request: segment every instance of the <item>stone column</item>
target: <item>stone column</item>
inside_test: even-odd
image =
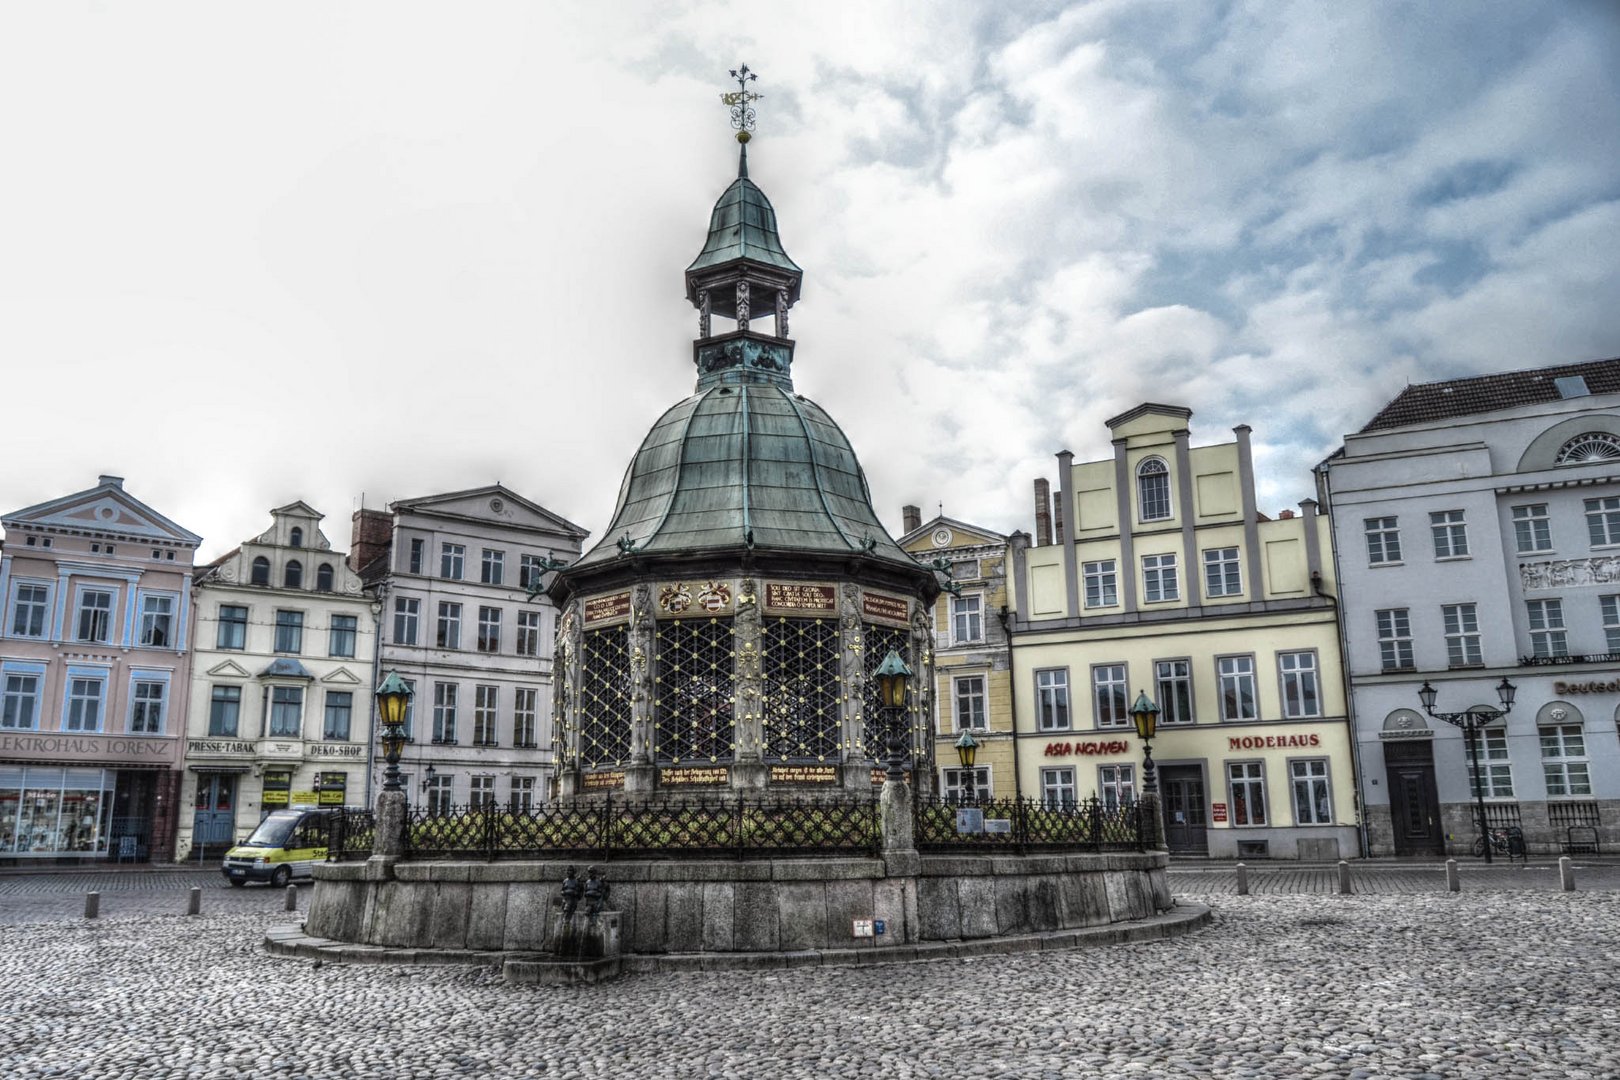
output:
[[[886,876],[891,877],[914,876],[920,871],[920,859],[915,843],[913,792],[905,781],[887,780],[882,787],[880,799],[880,822],[882,833],[882,850]]]
[[[653,680],[654,637],[655,624],[651,586],[639,583],[633,591],[629,640],[631,691],[630,763],[626,769],[625,788],[626,793],[648,793],[656,788],[656,765],[653,758],[654,731]]]
[[[872,764],[866,757],[872,748],[856,749],[864,743],[863,724],[863,709],[865,674],[863,632],[860,614],[860,587],[852,582],[842,585],[840,617],[841,643],[841,737],[843,760],[841,771],[842,786],[845,790],[865,794],[870,794]]]
[[[734,763],[731,773],[731,785],[734,790],[758,791],[766,787],[768,770],[762,759],[763,733],[762,697],[762,618],[758,597],[758,586],[754,579],[746,578],[740,583],[734,620]]]
[[[776,292],[776,312],[775,316],[776,326],[776,336],[780,338],[787,338],[789,333],[788,310],[785,290]]]
[[[394,865],[403,857],[408,805],[407,795],[401,790],[383,790],[376,799],[373,852],[366,864],[365,874],[368,879],[383,880],[392,878]]]
[[[747,332],[751,313],[750,306],[750,286],[748,282],[742,281],[736,284],[736,312],[737,330]]]
[[[551,735],[554,761],[558,771],[558,797],[572,797],[580,792],[577,700],[581,637],[580,618],[577,601],[570,604],[559,619],[553,655],[553,729]]]

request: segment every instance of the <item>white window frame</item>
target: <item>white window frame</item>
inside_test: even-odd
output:
[[[243,651],[246,647],[251,615],[251,611],[248,605],[221,603],[216,610],[216,649],[231,651]],[[241,612],[240,620],[233,616],[227,617],[227,612]]]
[[[1058,809],[1075,807],[1078,803],[1078,796],[1076,770],[1073,766],[1055,766],[1040,769],[1041,799],[1043,807]]]
[[[1278,672],[1284,717],[1290,719],[1319,718],[1323,715],[1322,687],[1316,650],[1296,650],[1277,653]]]
[[[1161,710],[1159,724],[1181,725],[1194,723],[1196,716],[1192,677],[1192,666],[1190,657],[1154,660],[1155,696]]]
[[[270,689],[269,710],[265,720],[265,729],[267,738],[300,739],[303,733],[303,710],[306,699],[305,688],[301,686],[271,685]],[[291,715],[295,721],[289,726],[285,720]]]
[[[38,580],[18,579],[12,584],[11,601],[7,613],[6,632],[8,636],[26,639],[44,639],[50,637],[53,588],[50,582]],[[29,590],[30,596],[25,604],[23,590]],[[37,617],[37,633],[31,628]],[[38,600],[33,599],[36,592],[43,597]]]
[[[539,610],[521,610],[517,612],[515,624],[515,655],[535,657],[540,656],[540,643],[543,627],[543,612]]]
[[[1479,729],[1480,738],[1479,749],[1481,763],[1483,767],[1485,788],[1482,796],[1487,799],[1510,799],[1514,797],[1511,760],[1505,722]],[[1479,778],[1476,772],[1473,757],[1465,751],[1465,757],[1469,779],[1469,798],[1479,797]]]
[[[301,654],[304,625],[304,612],[300,610],[286,609],[276,609],[276,616],[272,651],[276,653],[296,655]]]
[[[438,609],[435,642],[437,648],[449,650],[460,650],[461,617],[463,605],[459,602],[441,601],[438,605]]]
[[[941,768],[941,794],[947,802],[960,802],[964,800],[966,787],[963,781],[968,771],[958,766]],[[990,765],[975,765],[971,771],[974,775],[974,800],[984,800],[992,798],[993,791]]]
[[[513,775],[509,782],[509,806],[514,812],[523,813],[532,810],[534,803],[534,795],[536,787],[536,777],[531,775],[527,776]]]
[[[240,731],[243,694],[243,687],[239,684],[217,683],[210,686],[207,734],[212,738],[237,738]],[[225,730],[225,726],[221,721],[225,718],[222,714],[226,706],[230,707],[230,718],[229,730]],[[229,696],[229,691],[235,691],[234,699]],[[228,692],[221,696],[222,691]]]
[[[111,644],[117,636],[115,625],[119,590],[113,587],[80,585],[76,590],[74,640],[87,643]],[[106,597],[107,603],[105,607],[98,605],[92,606],[87,602],[92,597]],[[100,622],[101,636],[93,634],[97,625],[96,615],[103,616]],[[91,633],[87,634],[87,615]]]
[[[951,643],[952,645],[984,642],[983,595],[977,592],[950,596]]]
[[[1606,496],[1584,500],[1590,545],[1595,549],[1620,545],[1620,496]]]
[[[1085,608],[1113,607],[1118,605],[1117,559],[1104,559],[1082,563],[1084,587]]]
[[[1607,652],[1612,655],[1620,653],[1620,595],[1606,595],[1599,598],[1602,623],[1605,634]]]
[[[394,611],[393,640],[395,644],[414,646],[418,644],[419,640],[421,602],[419,598],[400,596],[395,599]]]
[[[1532,655],[1539,658],[1568,656],[1567,630],[1563,617],[1561,598],[1526,600],[1527,618]]]
[[[1520,554],[1545,553],[1553,550],[1547,503],[1514,505],[1510,510],[1514,528],[1516,552]]]
[[[1154,456],[1141,460],[1136,469],[1136,479],[1139,521],[1144,522],[1168,521],[1174,518],[1173,500],[1171,496],[1170,473],[1168,465],[1162,457]]]
[[[61,729],[64,733],[101,733],[105,726],[110,672],[103,670],[89,670],[69,667],[64,684]],[[94,693],[83,692],[93,687]],[[86,713],[94,714],[87,718]]]
[[[1034,671],[1037,722],[1038,730],[1043,732],[1072,730],[1073,719],[1069,691],[1069,672],[1067,668],[1047,668]]]
[[[1441,609],[1446,645],[1448,666],[1454,668],[1483,666],[1482,638],[1479,628],[1476,603],[1443,604]]]
[[[499,684],[475,684],[473,745],[490,747],[499,745]]]
[[[1552,724],[1539,726],[1538,732],[1543,773],[1548,798],[1589,798],[1592,794],[1590,768],[1582,724]]]
[[[1458,509],[1439,511],[1434,511],[1429,514],[1435,560],[1447,560],[1469,558],[1470,554],[1464,510]]]
[[[1301,826],[1332,825],[1334,821],[1330,769],[1328,758],[1300,758],[1289,760],[1290,793],[1295,824]]]
[[[354,703],[355,694],[351,691],[326,690],[323,704],[322,739],[328,741],[349,741],[353,735]],[[343,703],[333,700],[335,696],[347,699],[341,734],[336,733],[334,727],[334,708]]]
[[[504,550],[484,548],[481,552],[481,571],[480,582],[484,584],[499,586],[504,584]]]
[[[441,542],[440,578],[447,580],[463,580],[465,569],[465,545],[446,542]]]
[[[987,676],[981,672],[964,674],[953,674],[951,683],[954,731],[988,731]],[[977,722],[973,718],[974,709],[970,703],[977,700]],[[970,704],[965,718],[963,707],[965,702]],[[971,690],[971,684],[977,684],[977,691]]]
[[[1179,575],[1176,555],[1172,553],[1161,553],[1141,556],[1145,602],[1152,603],[1179,601]]]
[[[1230,822],[1233,827],[1263,827],[1269,824],[1264,762],[1256,760],[1226,762],[1228,800],[1230,807]],[[1258,819],[1253,811],[1257,806],[1259,811]]]
[[[1375,618],[1380,654],[1381,671],[1408,670],[1414,668],[1415,664],[1410,621],[1410,610],[1406,608],[1376,609]]]
[[[138,595],[140,615],[140,628],[137,642],[141,647],[172,649],[177,647],[174,640],[179,595],[173,593],[141,591]],[[158,640],[161,632],[162,641]]]
[[[1212,598],[1242,595],[1242,578],[1240,550],[1237,546],[1203,549],[1206,597]]]
[[[409,540],[407,568],[407,572],[414,575],[422,575],[425,562],[425,538],[416,537]]]
[[[532,748],[537,746],[538,706],[538,688],[518,686],[514,688],[513,718],[514,722],[513,745],[519,748]]]
[[[432,743],[437,744],[452,745],[456,744],[456,725],[459,700],[459,684],[451,682],[434,682],[433,731]]]
[[[496,806],[496,779],[493,774],[477,773],[469,776],[469,809],[492,808]]]
[[[168,709],[170,679],[167,673],[133,671],[130,678],[129,707],[126,730],[132,735],[161,735],[165,732]]]
[[[1364,518],[1364,533],[1370,566],[1399,565],[1403,562],[1397,515]]]
[[[1119,728],[1131,725],[1128,668],[1124,662],[1091,665],[1092,701],[1095,725],[1099,728]]]
[[[1098,796],[1105,810],[1115,811],[1132,805],[1136,802],[1135,773],[1134,763],[1116,763],[1100,764],[1097,768]]]
[[[476,651],[487,653],[496,653],[500,651],[503,609],[488,605],[480,605],[478,612]]]
[[[1224,722],[1256,720],[1259,716],[1258,688],[1254,654],[1234,654],[1216,657],[1218,695],[1220,719]],[[1242,708],[1245,686],[1249,707],[1246,713]],[[1229,702],[1229,697],[1234,694],[1235,698]]]
[[[437,775],[426,781],[426,797],[425,802],[428,814],[432,816],[442,816],[450,813],[454,807],[453,796],[453,775]]]
[[[38,730],[43,702],[43,691],[47,670],[44,664],[13,664],[0,665],[0,730],[15,731]]]

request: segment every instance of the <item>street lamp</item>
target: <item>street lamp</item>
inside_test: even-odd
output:
[[[1485,862],[1489,865],[1493,861],[1490,840],[1486,825],[1484,795],[1484,776],[1481,765],[1478,742],[1480,733],[1486,725],[1512,711],[1517,687],[1505,677],[1495,688],[1502,707],[1499,711],[1488,706],[1474,706],[1464,711],[1452,713],[1434,711],[1439,692],[1426,680],[1417,693],[1425,711],[1431,717],[1449,723],[1462,729],[1467,739],[1469,756],[1472,763],[1479,833],[1482,841]]]
[[[404,722],[412,694],[410,686],[395,672],[390,672],[375,693],[382,726],[380,737],[386,763],[384,791],[403,791],[398,765],[405,739]]]
[[[954,744],[961,767],[966,801],[971,803],[976,797],[976,786],[974,770],[976,755],[979,744],[973,737],[970,730],[964,729],[959,738]]]
[[[424,777],[420,786],[422,791],[425,792],[431,788],[436,775],[436,769],[430,762],[427,766],[424,772]]]
[[[886,780],[899,782],[903,779],[904,737],[906,733],[903,713],[906,703],[907,683],[913,673],[897,650],[891,649],[874,674],[879,687],[879,700],[887,719],[886,730]]]
[[[1155,737],[1158,718],[1160,710],[1144,692],[1139,690],[1139,696],[1131,707],[1130,714],[1138,736],[1143,741],[1144,749],[1143,778],[1143,797],[1156,797],[1158,792],[1156,774],[1156,767],[1151,756],[1151,740]]]

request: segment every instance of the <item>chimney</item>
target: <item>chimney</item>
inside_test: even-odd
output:
[[[1052,544],[1052,516],[1049,480],[1042,478],[1034,480],[1035,511],[1035,541],[1037,546],[1048,546]]]
[[[357,573],[387,551],[391,545],[392,517],[386,510],[360,509],[355,511],[352,520],[350,548],[347,560],[350,569]]]
[[[906,505],[902,507],[903,519],[903,534],[908,534],[920,528],[921,526],[920,508],[913,505]]]
[[[1279,520],[1292,520],[1295,516],[1295,512],[1290,509],[1285,509],[1279,512]]]
[[[1053,522],[1054,541],[1061,545],[1064,541],[1064,531],[1063,510],[1060,499],[1058,504],[1054,506],[1052,516]]]
[[[111,486],[115,488],[122,489],[124,478],[120,476],[108,475],[100,475],[98,478],[98,486]]]

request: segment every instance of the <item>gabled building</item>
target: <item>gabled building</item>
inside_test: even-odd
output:
[[[47,859],[166,860],[172,858],[181,783],[181,738],[190,682],[189,628],[193,617],[191,573],[199,538],[125,491],[121,477],[104,476],[90,489],[4,515],[5,547],[0,560],[0,596],[5,604],[0,640],[0,861]]]
[[[944,564],[950,586],[936,600],[934,614],[934,755],[940,793],[947,797],[1004,798],[1020,794],[1013,730],[1009,636],[1008,537],[987,528],[940,515],[924,524],[918,507],[903,507],[904,534],[898,540],[900,547],[926,565]],[[954,744],[966,730],[979,745],[971,779],[965,776]]]
[[[544,594],[529,598],[551,565],[577,560],[586,530],[497,484],[475,489],[394,502],[387,511],[361,510],[355,514],[351,560],[381,601],[382,637],[377,674],[397,672],[414,691],[401,766],[411,796],[432,808],[472,803],[507,802],[522,806],[546,797],[553,774],[551,743],[552,656],[557,623],[557,609]],[[381,761],[374,766],[373,788],[381,783]]]
[[[1094,795],[1111,805],[1137,798],[1142,789],[1143,752],[1128,712],[1137,695],[1145,691],[1161,710],[1154,755],[1170,850],[1224,856],[1334,859],[1359,854],[1355,787],[1339,647],[1330,529],[1312,499],[1272,519],[1258,512],[1248,426],[1238,426],[1234,443],[1191,447],[1186,408],[1146,403],[1109,420],[1113,457],[1081,464],[1060,453],[1057,504],[1047,511],[1048,486],[1036,481],[1037,523],[1034,547],[1013,536],[1012,677],[1023,790],[1055,804]]]
[[[271,510],[271,528],[196,572],[191,702],[186,721],[184,804],[188,809],[179,822],[179,850],[186,859],[219,854],[271,810],[300,806],[369,805],[367,782],[372,744],[370,722],[378,612],[375,600],[319,527],[323,515],[301,501]]]
[[[1468,853],[1476,841],[1476,795],[1483,795],[1488,826],[1520,828],[1533,851],[1620,842],[1620,501],[1620,358],[1408,386],[1318,469],[1320,495],[1332,506],[1344,600],[1343,615],[1371,848],[1375,854]],[[1417,693],[1426,680],[1436,689],[1436,713],[1500,707],[1496,688],[1505,677],[1518,688],[1512,710],[1483,730],[1476,771],[1460,729],[1428,716]]]

